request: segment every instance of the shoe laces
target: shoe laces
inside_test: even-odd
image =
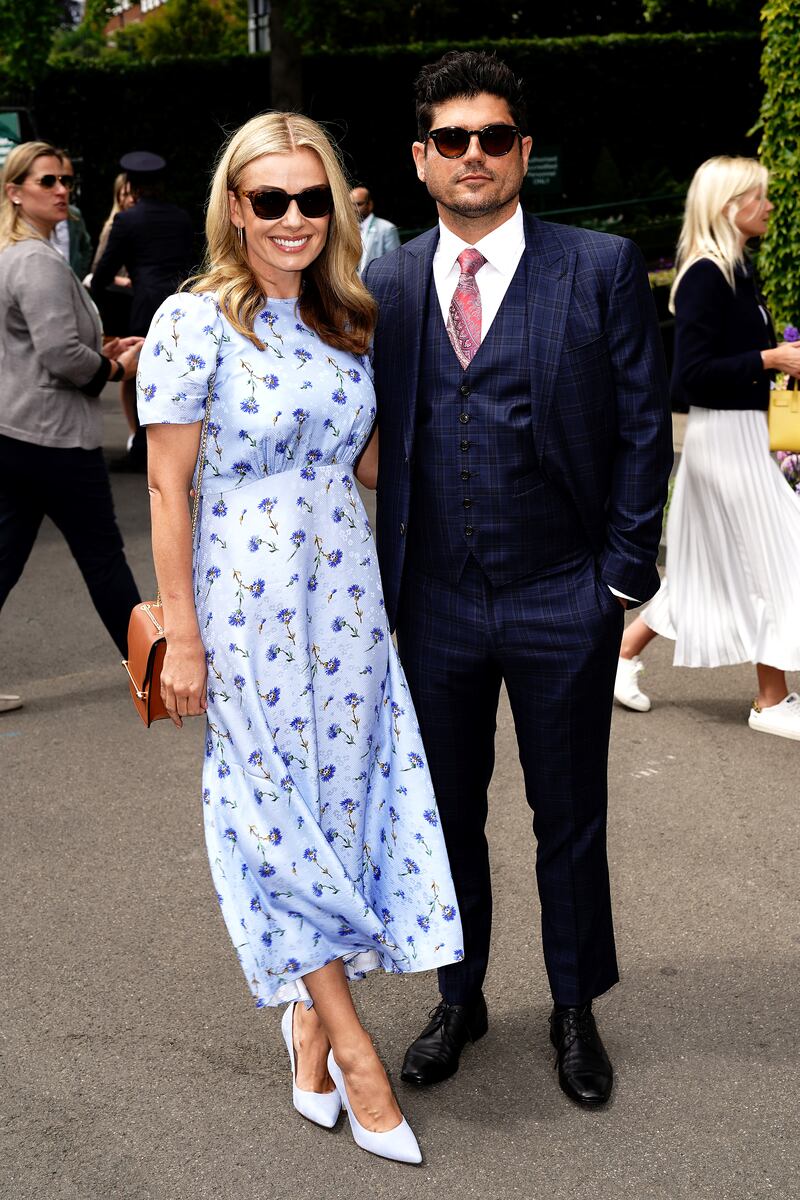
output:
[[[593,1023],[592,1010],[589,1005],[569,1009],[564,1013],[551,1016],[551,1022],[558,1022],[561,1029],[561,1035],[559,1039],[559,1051],[567,1051],[577,1041],[590,1042],[593,1035]]]

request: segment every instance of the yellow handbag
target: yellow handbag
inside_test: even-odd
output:
[[[783,450],[793,452],[800,452],[800,388],[796,387],[797,380],[790,378],[787,388],[776,388],[770,391],[768,418],[770,451]]]

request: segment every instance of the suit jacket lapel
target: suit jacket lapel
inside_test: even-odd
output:
[[[433,256],[439,239],[438,227],[407,245],[405,253],[400,256],[400,294],[402,298],[395,361],[398,368],[398,379],[404,379],[406,451],[410,456],[413,441],[420,365],[423,325],[426,311],[428,290],[431,282]]]
[[[541,463],[548,415],[555,390],[575,270],[576,252],[565,247],[554,230],[529,214],[525,214],[528,336],[533,430],[536,453]]]

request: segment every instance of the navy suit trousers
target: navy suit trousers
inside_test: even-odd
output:
[[[458,584],[453,585],[406,566],[397,625],[399,649],[416,708],[434,784],[464,928],[464,961],[439,970],[440,991],[449,1004],[470,1004],[481,990],[489,959],[492,899],[486,835],[487,792],[493,769],[496,714],[501,684],[506,682],[537,844],[536,869],[541,909],[543,952],[553,998],[558,1005],[580,1005],[610,988],[618,980],[606,851],[607,761],[614,679],[624,619],[622,606],[598,576],[594,558],[588,554],[545,574],[493,588],[473,558],[469,560]]]

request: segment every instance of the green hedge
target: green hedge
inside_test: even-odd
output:
[[[385,47],[308,55],[302,64],[307,113],[326,123],[343,148],[350,173],[373,187],[379,212],[405,228],[431,224],[434,210],[413,169],[409,145],[415,136],[412,84],[419,67],[451,48],[493,48],[527,81],[531,131],[536,144],[562,147],[564,192],[539,207],[553,208],[663,192],[665,177],[686,181],[700,161],[717,152],[752,152],[754,143],[745,136],[756,120],[762,95],[758,72],[760,46],[755,34],[618,35],[556,39]],[[249,56],[230,59],[187,59],[126,66],[76,64],[49,69],[32,100],[41,136],[66,145],[83,158],[84,193],[81,202],[92,229],[97,229],[106,211],[118,156],[131,149],[148,148],[164,154],[172,163],[172,195],[191,210],[199,228],[211,167],[226,133],[269,105],[269,56]],[[18,99],[0,85],[6,103]]]
[[[769,231],[759,254],[759,268],[779,331],[787,324],[800,325],[800,123],[800,38],[797,0],[767,0],[763,11],[765,45],[762,67],[763,80],[766,87],[761,113],[765,131],[761,149],[763,160],[770,170],[770,197],[776,206],[769,225]]]

